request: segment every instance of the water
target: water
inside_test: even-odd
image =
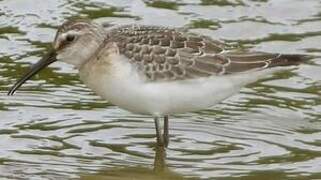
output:
[[[154,125],[150,117],[132,114],[112,105],[96,96],[79,81],[76,71],[71,66],[61,63],[55,63],[24,85],[16,95],[11,97],[6,96],[7,89],[35,62],[42,56],[54,37],[56,27],[67,18],[85,16],[102,23],[117,24],[137,23],[181,27],[219,39],[240,48],[257,51],[307,54],[317,56],[321,56],[321,2],[317,0],[304,1],[300,0],[186,0],[166,2],[133,0],[112,0],[108,1],[98,0],[53,0],[49,1],[37,0],[2,0],[0,4],[0,67],[0,173],[0,178],[17,179],[62,179],[71,178],[94,179],[158,179],[200,179],[237,178],[258,179],[321,178],[321,58],[315,57],[310,64],[303,65],[296,70],[279,73],[244,88],[240,93],[221,103],[207,110],[174,116],[170,120],[170,144],[166,154],[161,150],[154,147]]]

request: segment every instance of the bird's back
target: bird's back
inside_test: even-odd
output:
[[[182,31],[175,29],[155,26],[133,25],[127,25],[112,29],[108,32],[109,40],[117,43],[120,53],[127,57],[130,62],[136,65],[145,75],[149,81],[170,81],[192,79],[211,76],[220,76],[246,72],[249,71],[266,69],[281,66],[287,66],[299,64],[305,60],[304,56],[298,55],[287,55],[258,52],[242,52],[238,49],[227,48],[225,44],[208,37]]]

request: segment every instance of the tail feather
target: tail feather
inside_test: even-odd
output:
[[[232,74],[231,76],[232,80],[239,84],[241,86],[257,81],[257,80],[265,77],[270,74],[283,70],[284,70],[284,67],[289,67],[298,65],[303,63],[310,59],[310,57],[309,56],[301,55],[286,55],[266,54],[264,58],[260,55],[261,58],[258,62],[258,59],[253,57],[253,59],[252,63],[260,63],[264,62],[268,63],[263,67],[257,67],[266,70],[262,71],[250,71],[252,69],[248,69],[248,71],[242,71],[242,72],[250,72],[248,73],[244,73]],[[239,64],[245,64],[246,65],[251,63],[251,62],[245,60],[248,58],[241,57],[245,59],[240,60],[240,59],[234,61],[237,62],[244,62]]]
[[[302,55],[273,54],[267,53],[249,53],[247,54],[227,54],[227,58],[230,60],[230,64],[226,67],[226,73],[230,74],[249,71],[256,69],[264,69],[276,67],[281,66],[289,66],[298,65],[307,61],[309,58],[308,56]]]

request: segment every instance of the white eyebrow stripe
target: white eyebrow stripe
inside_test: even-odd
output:
[[[75,35],[79,35],[84,34],[80,31],[76,30],[70,30],[61,34],[61,37],[65,37],[64,38],[68,35],[71,34]]]
[[[53,46],[56,46],[53,48],[57,49],[59,48],[63,41],[65,41],[65,40],[67,36],[68,35],[72,34],[73,35],[79,35],[84,34],[80,31],[74,30],[69,30],[69,31],[59,34],[59,35],[55,41],[57,43]]]

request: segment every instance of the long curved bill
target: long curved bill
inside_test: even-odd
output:
[[[35,64],[33,65],[32,66],[28,72],[23,75],[23,77],[18,80],[11,88],[8,92],[8,95],[13,95],[16,90],[25,82],[41,70],[48,66],[50,64],[56,61],[56,52],[53,50],[51,50],[41,59]]]

